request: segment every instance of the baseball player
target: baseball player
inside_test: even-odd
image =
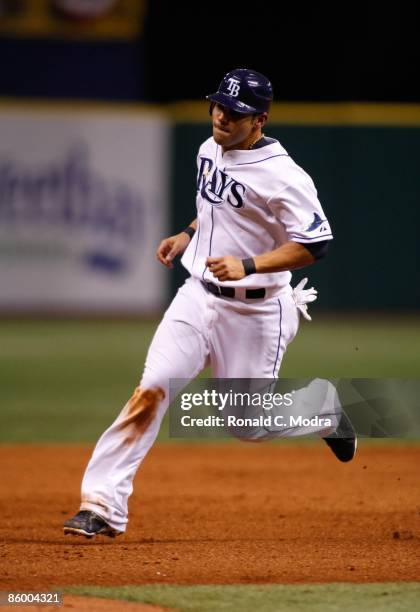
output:
[[[175,257],[182,255],[182,263],[191,275],[178,291],[157,329],[149,349],[141,381],[115,421],[99,439],[82,480],[80,512],[64,523],[64,532],[91,537],[100,533],[112,537],[125,531],[127,522],[127,505],[137,469],[154,441],[169,403],[169,380],[174,379],[192,379],[209,364],[215,378],[276,379],[287,346],[297,334],[300,312],[308,318],[306,303],[316,298],[316,291],[303,289],[305,281],[293,291],[290,284],[292,270],[308,266],[325,255],[332,233],[311,178],[297,165],[278,141],[263,134],[272,98],[272,86],[265,76],[250,69],[236,69],[225,75],[216,92],[208,96],[213,133],[200,147],[197,158],[197,216],[185,230],[162,241],[157,250],[157,260],[171,269]],[[356,448],[356,435],[348,418],[340,408],[334,386],[317,378],[308,388],[312,393],[314,388],[323,393],[317,416],[332,415],[332,425],[327,429],[324,424],[294,428],[284,432],[253,431],[253,439],[265,439],[279,435],[298,435],[316,433],[323,437],[339,460],[345,462],[353,458]]]

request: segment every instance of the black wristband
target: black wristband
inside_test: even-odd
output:
[[[253,258],[248,258],[246,259],[242,259],[242,263],[244,268],[245,274],[246,275],[248,275],[256,273],[256,269],[255,262]]]
[[[196,230],[193,227],[189,226],[183,230],[182,231],[187,234],[189,235],[189,236],[191,240],[194,235]]]

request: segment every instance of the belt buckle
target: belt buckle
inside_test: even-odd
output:
[[[209,292],[210,293],[214,295],[219,296],[221,295],[221,290],[219,286],[209,281],[205,281],[205,285],[207,289]]]
[[[206,282],[206,283],[208,291],[214,295],[220,296],[222,295],[221,291],[221,287],[216,284],[209,281]]]

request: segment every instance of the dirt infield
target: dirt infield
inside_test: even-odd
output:
[[[265,583],[418,581],[418,556],[420,540],[420,501],[418,485],[419,446],[362,446],[355,461],[347,465],[338,463],[324,444],[320,442],[310,446],[233,444],[229,445],[163,445],[153,448],[137,476],[135,491],[130,503],[131,517],[127,534],[115,540],[104,538],[91,541],[62,534],[62,522],[77,510],[81,474],[91,452],[91,447],[61,446],[1,446],[0,590],[46,589],[59,586],[83,584],[112,585],[155,583],[205,584],[214,583]]]

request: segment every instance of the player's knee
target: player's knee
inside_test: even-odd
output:
[[[154,419],[161,401],[165,398],[165,392],[160,386],[152,386],[148,387],[138,386],[131,397],[126,404],[122,413],[123,417],[119,425],[119,429],[125,429],[133,424],[141,434],[146,430]]]

